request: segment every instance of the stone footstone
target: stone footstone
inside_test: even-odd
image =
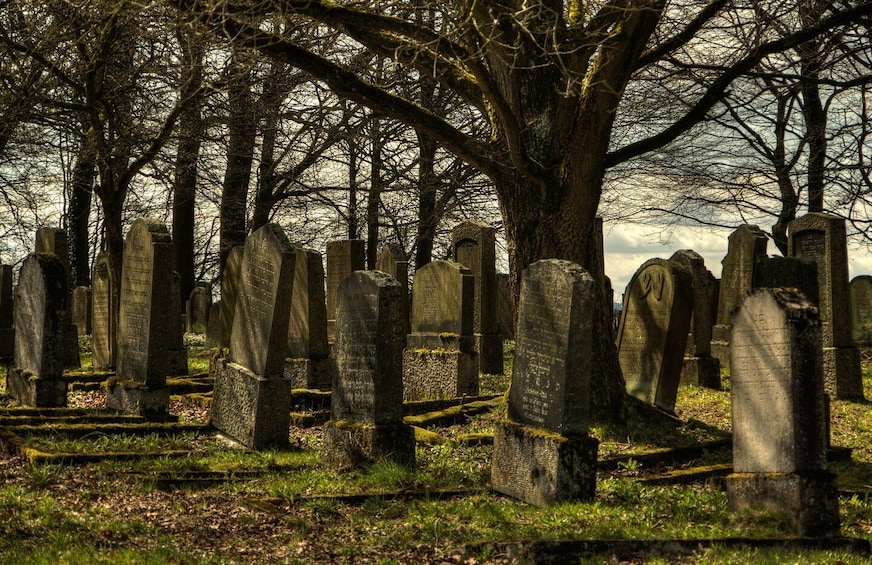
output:
[[[720,363],[718,359],[714,357],[685,357],[681,374],[681,383],[696,385],[717,390],[721,390]]]
[[[8,368],[6,380],[7,394],[23,406],[48,407],[65,407],[67,403],[67,390],[68,386],[66,382],[58,379],[46,378],[41,378],[23,371],[14,366]]]
[[[403,424],[370,424],[359,422],[331,421],[324,425],[324,441],[325,445],[324,460],[330,466],[338,469],[361,467],[385,460],[392,461],[408,467],[415,466],[415,440],[413,427]]]
[[[301,358],[289,359],[285,360],[284,377],[289,382],[292,389],[297,388],[330,390],[335,369],[335,364],[332,358],[317,359]]]
[[[477,396],[479,391],[478,365],[474,354],[465,353],[458,350],[405,349],[403,353],[403,372],[404,400],[437,399],[446,399],[467,396]]]

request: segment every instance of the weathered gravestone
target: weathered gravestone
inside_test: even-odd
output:
[[[332,344],[334,340],[337,298],[337,290],[342,281],[354,271],[366,269],[365,256],[365,248],[366,242],[362,240],[338,240],[327,242],[326,248],[326,303],[328,326],[328,342]]]
[[[451,234],[451,254],[454,261],[463,265],[471,270],[475,281],[474,331],[475,343],[475,351],[478,355],[478,370],[483,373],[494,374],[504,374],[504,366],[502,337],[497,331],[496,286],[495,245],[495,229],[485,222],[478,220],[467,220],[454,227]]]
[[[296,252],[296,262],[287,343],[287,357],[283,374],[293,388],[328,389],[332,386],[333,374],[333,362],[329,357],[324,282],[324,268],[321,254],[313,250],[298,248]]]
[[[817,272],[817,264],[812,261],[802,259],[777,256],[773,256],[759,261],[755,271],[754,291],[761,288],[792,288],[800,290],[812,304],[817,305],[819,300],[819,296]]]
[[[712,330],[711,354],[718,359],[722,367],[729,367],[730,358],[729,351],[731,319],[732,314],[741,304],[744,299],[755,287],[755,273],[759,262],[766,258],[768,239],[765,233],[755,225],[741,225],[729,236],[728,251],[722,262],[722,275],[720,284],[716,324]]]
[[[168,419],[169,390],[166,386],[166,379],[170,365],[170,349],[173,341],[172,334],[177,328],[179,319],[178,294],[173,292],[172,239],[165,225],[158,220],[141,218],[134,221],[125,239],[120,287],[120,308],[117,335],[117,377],[108,381],[107,406],[113,409],[144,416],[150,419]]]
[[[245,243],[230,346],[230,359],[218,359],[213,365],[214,387],[211,420],[213,427],[253,449],[288,444],[291,401],[289,384],[283,377],[296,255],[280,226],[269,223],[248,236]]]
[[[760,289],[747,298],[733,318],[731,353],[731,388],[733,431],[733,474],[727,477],[727,495],[731,509],[764,508],[780,511],[787,515],[796,534],[802,536],[835,536],[839,530],[838,501],[835,477],[826,470],[827,424],[821,360],[821,328],[817,309],[801,294],[792,289]]]
[[[497,325],[498,333],[506,340],[515,340],[514,327],[514,323],[512,309],[512,304],[513,300],[509,280],[509,274],[505,273],[497,273],[496,278],[496,289],[497,297],[496,301],[497,315]]]
[[[403,423],[402,353],[404,340],[400,306],[401,284],[381,271],[359,271],[350,275],[341,283],[337,293],[336,339],[333,351],[337,369],[332,388],[332,419],[324,428],[324,458],[331,466],[339,468],[353,467],[382,460],[391,460],[410,467],[415,461],[415,444],[413,428]]]
[[[405,400],[422,400],[452,398],[467,395],[477,395],[479,390],[479,372],[473,334],[474,279],[471,271],[459,263],[437,260],[429,263],[415,273],[412,290],[413,296],[411,320],[411,334],[407,335],[406,348],[403,353],[403,392]]]
[[[720,390],[720,364],[717,358],[711,357],[711,346],[712,330],[717,312],[718,300],[718,281],[705,266],[704,259],[693,250],[679,250],[670,257],[669,261],[682,267],[690,273],[693,296],[693,307],[691,331],[688,337],[684,360],[681,372],[681,382],[693,384]]]
[[[225,348],[230,346],[231,335],[240,285],[243,250],[243,246],[237,246],[229,250],[222,272],[221,283],[221,292],[220,329],[218,341],[218,347]]]
[[[186,305],[186,317],[187,331],[190,333],[205,334],[208,327],[212,304],[211,288],[211,284],[207,283],[198,283],[192,290]]]
[[[221,301],[219,300],[211,304],[209,320],[207,327],[205,339],[205,347],[210,348],[214,348],[219,347],[221,327],[220,311],[221,307]]]
[[[72,324],[76,327],[78,336],[82,336],[91,335],[92,329],[92,291],[90,287],[80,286],[73,289],[72,296],[72,317],[71,315]]]
[[[859,349],[854,345],[851,324],[846,231],[844,220],[827,214],[812,213],[792,221],[788,226],[789,256],[814,261],[817,265],[819,298],[818,303],[822,328],[824,386],[828,393],[840,399],[863,399],[863,391]]]
[[[52,254],[33,253],[26,258],[19,273],[19,281],[15,291],[15,333],[14,366],[9,366],[6,381],[8,394],[22,405],[38,407],[61,407],[66,405],[67,383],[61,379],[65,363],[65,353],[63,349],[63,336],[69,319],[68,304],[67,272],[59,257]]]
[[[496,424],[492,468],[492,487],[497,491],[534,504],[543,505],[561,501],[593,499],[595,493],[598,441],[588,436],[590,393],[590,382],[594,369],[593,317],[589,313],[596,307],[597,281],[577,264],[560,260],[541,260],[529,266],[522,276],[514,365],[508,403],[508,420]]]
[[[64,267],[67,287],[67,292],[70,293],[70,261],[68,240],[66,231],[58,228],[42,227],[37,229],[35,240],[35,254],[54,254],[59,258]],[[66,320],[62,322],[62,331],[56,338],[62,340],[59,346],[65,367],[74,368],[80,367],[81,363],[76,330],[72,323],[72,315],[71,308],[67,307],[65,311]],[[70,305],[70,297],[67,297],[67,304]]]
[[[13,356],[14,346],[13,294],[13,271],[11,265],[0,265],[0,359],[9,359]]]
[[[116,318],[113,309],[112,295],[116,283],[113,279],[113,273],[109,251],[101,251],[94,262],[92,278],[92,366],[97,369],[107,369],[116,365]]]
[[[860,275],[851,280],[850,285],[850,296],[853,339],[856,344],[866,346],[872,345],[872,276],[866,275]]]
[[[403,298],[401,306],[404,310],[403,314],[405,323],[404,330],[406,334],[410,333],[410,304],[408,270],[409,264],[408,259],[403,249],[400,245],[393,243],[388,243],[383,246],[375,265],[376,270],[387,273],[399,282],[401,286],[401,294]]]
[[[669,412],[673,412],[680,378],[693,307],[693,294],[690,274],[682,267],[662,259],[651,259],[642,265],[634,275],[626,289],[617,340],[619,360],[626,384],[627,393],[639,399]]]

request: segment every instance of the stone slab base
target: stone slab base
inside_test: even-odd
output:
[[[833,537],[839,535],[838,494],[836,484],[835,475],[827,471],[798,473],[736,473],[729,475],[726,479],[728,501],[730,509],[734,511],[746,509],[765,509],[783,512],[789,519],[796,535],[816,537]]]
[[[332,389],[332,382],[335,371],[335,361],[329,358],[319,359],[311,359],[299,358],[293,359],[289,358],[285,360],[284,374],[284,378],[289,381],[292,389],[297,388],[328,390]]]
[[[134,414],[142,416],[149,420],[164,421],[169,420],[169,388],[165,387],[157,388],[149,388],[133,381],[111,382],[106,393],[106,404],[108,408],[130,414]]]
[[[715,325],[712,329],[712,341],[710,342],[711,352],[711,356],[718,359],[721,367],[730,368],[730,348],[729,348],[731,329],[731,325]]]
[[[505,421],[496,425],[494,437],[494,449],[491,480],[493,489],[523,501],[541,506],[562,501],[594,499],[596,482],[598,440],[590,437],[567,437],[540,429]]]
[[[291,389],[288,382],[283,378],[265,379],[242,366],[223,359],[217,359],[212,365],[214,381],[214,388],[211,412],[211,425],[249,448],[256,449],[277,446],[287,446],[289,442],[289,435],[291,400]]]
[[[465,396],[477,396],[479,392],[479,373],[475,355],[454,350],[440,351],[413,349],[405,349],[403,353],[403,401],[450,399]]]
[[[384,460],[393,461],[411,468],[415,463],[415,440],[413,427],[404,424],[384,425],[330,421],[324,425],[324,460],[331,467],[341,469],[360,467]]]
[[[685,357],[683,363],[680,381],[681,384],[692,384],[717,390],[721,390],[720,369],[720,363],[718,359],[714,357]]]
[[[7,394],[21,405],[29,407],[65,407],[67,403],[67,383],[59,379],[40,378],[30,374],[26,374],[16,367],[10,366],[7,372],[6,382]]]
[[[474,338],[475,342],[475,350],[478,355],[479,364],[478,369],[480,373],[503,375],[504,371],[503,340],[502,336],[498,334],[475,334]]]
[[[860,400],[864,399],[863,392],[862,377],[860,367],[860,356],[859,347],[823,347],[823,356],[824,386],[826,392],[835,398],[845,400]]]
[[[15,333],[14,328],[0,328],[0,359],[9,359],[13,358],[14,348],[14,341]]]

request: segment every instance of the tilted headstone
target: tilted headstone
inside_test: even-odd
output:
[[[413,466],[415,459],[415,442],[413,428],[403,423],[402,353],[404,341],[400,304],[402,286],[392,277],[380,271],[359,271],[350,275],[340,284],[337,294],[336,340],[333,351],[337,369],[332,389],[331,420],[324,428],[325,460],[334,467],[351,467],[387,459]]]
[[[407,336],[407,346],[403,354],[403,387],[405,400],[425,400],[451,398],[467,395],[477,395],[479,390],[479,373],[473,333],[474,278],[470,270],[459,263],[437,260],[429,263],[418,270],[415,275],[412,290],[411,334]]]
[[[595,307],[598,281],[575,263],[554,259],[538,261],[529,266],[522,275],[515,355],[508,405],[508,420],[496,424],[492,470],[492,485],[495,490],[534,504],[542,505],[560,501],[592,499],[595,493],[598,441],[588,436],[591,376],[594,372],[593,318],[589,313]]]
[[[92,327],[92,291],[90,287],[80,286],[73,289],[72,298],[72,323],[77,329],[78,336],[82,336],[91,335]]]
[[[95,369],[108,369],[115,366],[116,342],[116,317],[113,311],[113,301],[112,296],[116,283],[113,279],[113,273],[109,251],[101,251],[95,260],[92,277],[92,364]]]
[[[108,382],[107,407],[156,419],[168,418],[169,391],[165,384],[170,364],[169,353],[178,324],[178,294],[173,292],[172,239],[167,227],[159,220],[140,218],[134,221],[125,239],[120,286],[120,307],[117,337],[117,379]]]
[[[759,261],[766,258],[768,239],[765,233],[754,225],[741,225],[729,236],[728,251],[722,262],[722,275],[720,284],[716,324],[713,328],[711,354],[718,359],[722,367],[729,367],[730,358],[729,351],[731,315],[741,304],[745,296],[755,288],[755,274]]]
[[[212,304],[211,287],[208,283],[198,283],[192,290],[188,301],[188,305],[186,315],[187,329],[189,333],[205,334],[209,323],[209,318]]]
[[[9,359],[13,356],[14,346],[13,294],[13,271],[11,265],[0,265],[0,359]]]
[[[642,265],[627,285],[617,339],[618,355],[628,394],[673,413],[693,309],[693,292],[689,273],[682,267],[662,259],[651,259]]]
[[[508,273],[497,273],[496,278],[497,298],[496,302],[497,314],[497,323],[498,333],[506,340],[515,340],[514,327],[514,323],[512,309],[512,302],[513,302]]]
[[[851,310],[853,339],[856,344],[868,346],[872,344],[872,276],[868,275],[860,275],[851,280],[850,287]]]
[[[720,390],[720,364],[717,358],[711,357],[711,348],[712,330],[717,312],[719,282],[705,266],[704,259],[697,253],[691,250],[679,250],[670,257],[669,261],[685,268],[690,273],[693,296],[693,310],[691,330],[687,343],[681,375],[681,382],[693,384]]]
[[[403,249],[400,245],[393,243],[388,243],[383,246],[376,262],[375,268],[390,275],[400,283],[401,287],[401,294],[404,298],[400,305],[404,310],[404,318],[405,324],[404,331],[406,334],[410,333],[410,308],[409,273],[408,274],[409,263],[408,259]]]
[[[791,289],[760,289],[748,297],[733,318],[731,353],[731,391],[733,430],[733,474],[727,477],[727,491],[730,508],[734,511],[752,507],[781,511],[787,515],[798,536],[835,536],[839,530],[838,501],[835,477],[826,470],[827,425],[821,356],[821,328],[817,309],[802,294]]]
[[[495,245],[495,229],[485,222],[478,220],[467,220],[454,227],[451,236],[451,255],[454,261],[469,268],[475,278],[475,296],[474,319],[475,350],[478,355],[479,372],[491,374],[504,374],[504,366],[502,336],[497,331],[496,286]]]
[[[36,253],[56,255],[64,266],[66,276],[67,292],[71,294],[70,283],[70,257],[67,232],[63,229],[46,227],[37,228],[34,248]],[[66,319],[63,323],[64,328],[57,338],[62,340],[61,349],[65,366],[69,368],[77,368],[81,365],[76,328],[72,325],[72,309],[68,307],[64,313]]]
[[[67,383],[61,379],[65,364],[63,335],[67,328],[69,295],[67,285],[67,272],[59,257],[53,254],[33,253],[26,258],[19,273],[19,281],[15,291],[15,333],[14,366],[9,367],[6,381],[8,394],[24,406],[45,407],[61,407],[66,405]]]
[[[333,343],[335,332],[335,323],[337,298],[336,293],[341,282],[353,272],[358,270],[362,270],[366,268],[365,256],[366,242],[362,240],[339,240],[327,242],[326,247],[326,303],[328,326],[328,343]]]
[[[285,368],[285,378],[290,381],[292,388],[328,389],[332,386],[333,374],[333,364],[329,356],[323,263],[321,254],[313,250],[298,248],[296,252],[296,260],[287,345],[287,358]]]
[[[243,253],[243,246],[238,246],[231,249],[228,253],[222,274],[221,283],[221,301],[220,320],[219,347],[225,348],[229,347],[241,277],[241,269]]]
[[[291,401],[289,384],[283,377],[296,255],[280,226],[269,223],[248,236],[245,243],[230,346],[230,359],[219,359],[213,364],[214,386],[211,421],[214,427],[250,448],[288,444]]]
[[[824,386],[828,393],[840,399],[863,399],[863,390],[859,349],[854,345],[851,324],[846,231],[844,220],[827,214],[812,213],[792,221],[788,226],[789,256],[814,261],[817,265],[819,298],[818,303],[822,328]]]

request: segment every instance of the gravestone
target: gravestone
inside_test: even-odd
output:
[[[111,267],[111,258],[108,251],[102,251],[97,256],[94,263],[92,278],[92,364],[94,368],[104,370],[115,366],[116,342],[116,319],[113,309],[112,293],[116,283],[113,279],[113,271]]]
[[[187,331],[190,333],[205,334],[208,326],[212,303],[211,289],[211,285],[207,283],[197,283],[191,292],[188,302],[187,300],[186,315]]]
[[[515,339],[512,309],[512,302],[513,302],[508,273],[498,273],[496,276],[496,289],[497,297],[496,301],[497,315],[497,326],[498,332],[505,340],[513,340]]]
[[[285,377],[291,384],[292,388],[321,389],[331,389],[333,377],[333,363],[329,356],[329,348],[327,336],[327,320],[324,284],[324,268],[321,254],[313,250],[298,248],[296,252],[296,259],[287,344],[287,357],[284,372]]]
[[[270,222],[247,237],[245,244],[240,273],[240,283],[233,320],[229,358],[218,358],[211,367],[215,381],[211,414],[211,425],[248,447],[256,449],[288,444],[291,402],[289,383],[283,377],[296,255],[280,226]]]
[[[178,328],[178,294],[173,292],[172,239],[166,226],[157,219],[140,218],[134,221],[125,239],[120,286],[120,307],[117,335],[117,377],[107,382],[107,406],[112,409],[144,416],[150,419],[168,419],[169,390],[166,386],[166,379],[170,366],[170,349],[173,342],[173,334]]]
[[[211,304],[205,340],[205,347],[210,348],[214,348],[219,347],[221,327],[221,318],[220,314],[221,304],[220,300]]]
[[[474,333],[475,339],[475,351],[478,355],[479,372],[500,375],[504,373],[502,337],[497,331],[495,248],[495,229],[485,222],[478,220],[467,220],[454,227],[451,234],[451,253],[452,259],[470,269],[475,279]]]
[[[669,412],[673,412],[693,309],[693,294],[690,274],[682,267],[663,259],[651,259],[642,265],[632,278],[626,289],[617,340],[618,355],[628,394]]]
[[[690,273],[693,296],[693,309],[690,333],[688,337],[681,374],[681,382],[717,389],[721,389],[720,376],[720,364],[718,359],[711,356],[712,329],[717,313],[719,284],[717,280],[705,266],[704,259],[693,250],[679,250],[670,257],[669,261],[682,267]]]
[[[729,236],[728,251],[722,262],[722,275],[720,284],[716,324],[712,330],[711,354],[719,360],[721,366],[729,368],[730,357],[729,351],[731,315],[741,304],[745,296],[755,288],[755,274],[759,261],[766,258],[768,239],[765,233],[754,225],[741,225]]]
[[[474,279],[470,270],[459,263],[437,260],[429,263],[416,271],[413,282],[412,293],[411,333],[407,337],[406,348],[403,353],[403,392],[405,400],[426,400],[452,398],[467,395],[479,395],[479,374],[473,330]]]
[[[66,276],[67,292],[71,294],[70,283],[70,257],[67,233],[64,229],[45,227],[39,227],[36,232],[34,249],[36,253],[56,255],[64,266]],[[72,313],[71,308],[67,307],[64,313],[66,319],[63,323],[63,331],[56,337],[62,340],[61,349],[65,366],[69,368],[80,368],[81,362],[76,329],[72,322]],[[66,303],[70,304],[71,296]]]
[[[72,298],[72,315],[71,317],[73,325],[77,327],[77,336],[82,336],[91,335],[92,327],[92,291],[90,287],[80,286],[73,289]]]
[[[535,262],[525,270],[522,277],[516,343],[516,353],[508,402],[508,419],[496,424],[492,465],[492,487],[497,491],[534,504],[542,505],[562,501],[593,499],[595,493],[598,441],[588,435],[591,377],[594,372],[594,339],[592,309],[596,307],[597,281],[577,264],[554,259]]]
[[[872,276],[866,275],[860,275],[852,279],[850,283],[850,291],[853,340],[857,345],[868,346],[872,345]]]
[[[822,330],[824,386],[828,393],[840,399],[863,399],[863,391],[859,349],[854,345],[851,324],[850,299],[848,276],[847,244],[844,220],[827,214],[812,213],[792,221],[788,226],[789,256],[814,261],[817,265],[819,299],[817,304],[819,308]]]
[[[730,508],[735,511],[750,508],[764,508],[785,513],[798,536],[837,536],[839,531],[838,499],[835,476],[826,470],[827,426],[821,355],[821,328],[817,309],[800,293],[792,289],[761,289],[749,296],[734,316],[731,349],[731,390],[733,433],[733,473],[727,477],[727,492]]]
[[[219,347],[227,349],[230,345],[231,335],[241,277],[241,269],[243,254],[243,246],[238,246],[230,249],[222,272],[221,285],[221,298]]]
[[[410,300],[408,271],[409,263],[408,259],[403,249],[400,245],[393,243],[387,243],[383,247],[376,262],[375,269],[387,273],[399,282],[401,286],[401,294],[403,297],[400,307],[404,309],[404,322],[405,320],[404,333],[406,334],[410,333]]]
[[[402,299],[400,283],[385,273],[378,271],[357,271],[346,278],[338,287],[337,298],[336,339],[333,352],[337,368],[332,388],[331,419],[324,428],[324,458],[331,466],[339,468],[355,467],[381,460],[391,460],[410,467],[415,461],[415,442],[413,428],[403,423],[402,353],[404,340],[400,303]]]
[[[817,305],[819,300],[819,294],[817,272],[817,264],[812,261],[796,258],[774,256],[760,260],[756,268],[754,289],[765,288],[794,288],[800,290],[812,304]]]
[[[6,381],[7,393],[21,405],[36,407],[66,407],[67,383],[61,379],[65,363],[64,341],[63,336],[67,330],[69,295],[67,285],[67,272],[60,258],[53,254],[33,253],[26,258],[19,273],[19,281],[15,291],[14,323],[15,327],[14,365],[9,367]]]
[[[366,269],[365,256],[365,248],[366,242],[362,240],[339,240],[327,242],[326,248],[326,305],[328,325],[328,342],[333,344],[335,333],[336,308],[337,300],[336,293],[341,282],[353,272],[359,270]]]
[[[170,319],[172,323],[167,329],[169,347],[167,375],[172,376],[188,375],[188,354],[184,341],[184,335],[186,327],[186,317],[181,302],[181,279],[179,273],[172,271],[172,295],[169,299],[170,305],[175,315]]]
[[[14,347],[13,293],[14,295],[13,282],[13,271],[11,265],[0,265],[0,359],[11,359],[13,355]]]

